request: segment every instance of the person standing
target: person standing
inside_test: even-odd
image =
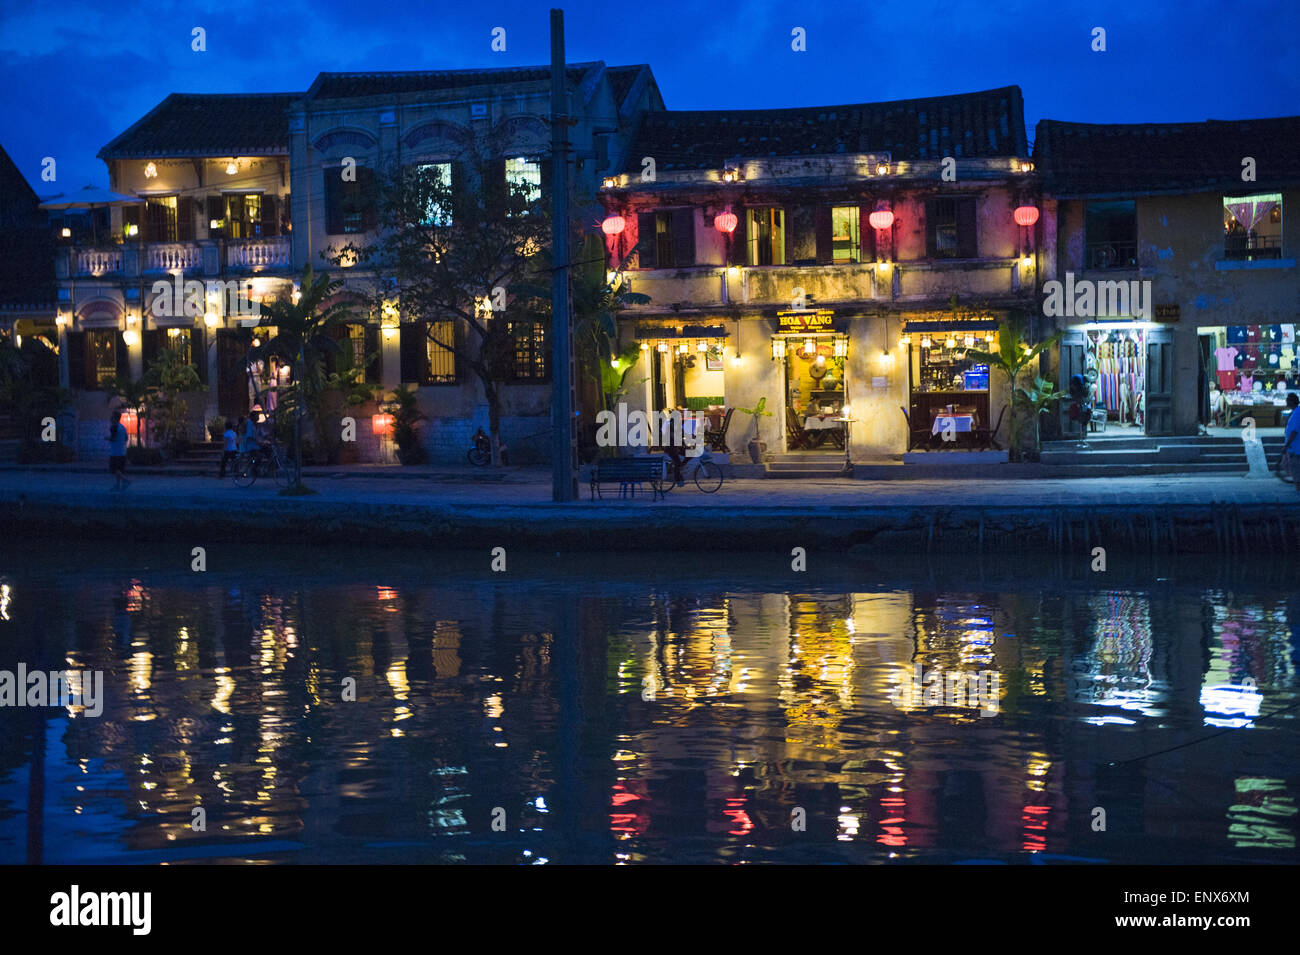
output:
[[[1300,404],[1300,396],[1293,392],[1287,394],[1286,403],[1290,413],[1284,432],[1283,454],[1289,454],[1290,473],[1296,489],[1300,492],[1300,413],[1297,413],[1297,408]]]
[[[251,453],[257,450],[258,440],[258,429],[253,417],[252,412],[246,419],[241,417],[240,421],[242,425],[242,443],[240,449],[242,453]]]
[[[238,441],[237,431],[227,418],[224,434],[224,445],[220,468],[219,478],[225,479],[228,464],[234,461],[237,455]]]
[[[122,415],[120,410],[115,412],[109,427],[107,440],[110,444],[109,469],[115,480],[113,490],[124,490],[131,482],[125,477],[126,451],[128,436],[125,426],[121,422]]]

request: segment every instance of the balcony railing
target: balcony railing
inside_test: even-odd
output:
[[[1121,241],[1117,242],[1097,242],[1085,244],[1085,268],[1093,270],[1116,269],[1134,269],[1138,266],[1136,254],[1137,246],[1136,241],[1130,242]]]
[[[121,247],[110,247],[108,248],[80,248],[75,250],[74,259],[75,275],[96,277],[107,274],[116,274],[122,271],[123,254]]]
[[[291,266],[291,249],[290,240],[287,236],[239,240],[230,240],[227,245],[227,267],[234,269],[245,269],[257,271],[268,269],[285,269]]]
[[[202,267],[202,250],[200,246],[190,243],[150,243],[145,248],[145,271],[154,272],[168,272],[179,270],[189,273],[200,272]]]
[[[1250,234],[1225,235],[1225,259],[1233,260],[1280,259],[1282,255],[1281,236],[1261,236]]]

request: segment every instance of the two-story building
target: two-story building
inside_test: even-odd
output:
[[[504,69],[320,74],[307,92],[267,94],[173,94],[101,150],[114,194],[103,220],[109,233],[92,242],[73,234],[57,249],[58,322],[63,381],[75,390],[78,443],[88,453],[104,453],[104,421],[110,405],[101,387],[108,377],[137,379],[161,346],[177,349],[197,370],[208,391],[190,399],[190,436],[200,438],[207,418],[247,413],[263,387],[286,381],[288,370],[257,364],[251,383],[246,355],[260,302],[291,295],[306,263],[345,280],[345,291],[369,292],[373,276],[329,265],[322,253],[373,234],[377,220],[375,179],[393,164],[435,164],[460,188],[454,170],[472,149],[500,178],[541,189],[549,183],[550,127],[549,66]],[[386,391],[404,383],[419,385],[425,439],[435,461],[463,461],[474,428],[487,422],[478,381],[426,335],[426,325],[395,305],[385,316],[361,310],[342,331],[357,358],[369,358],[365,380]],[[601,175],[624,165],[627,143],[641,113],[664,106],[648,66],[609,67],[596,61],[568,66],[575,196],[594,197]],[[545,457],[549,419],[550,339],[541,322],[516,329],[516,375],[508,394],[504,435],[516,462]],[[356,434],[361,458],[375,459],[383,444],[366,424]],[[183,308],[185,282],[203,283],[202,308]],[[594,202],[574,214],[595,221],[600,209]],[[183,290],[175,296],[159,296],[160,281]],[[359,408],[356,420],[370,423],[370,408]],[[340,174],[345,161],[356,175]]]
[[[1202,426],[1236,425],[1249,416],[1260,428],[1280,425],[1285,391],[1298,387],[1295,328],[1300,318],[1300,292],[1295,254],[1300,247],[1300,216],[1286,214],[1300,208],[1300,117],[1178,124],[1096,125],[1044,120],[1036,127],[1035,158],[1048,200],[1056,206],[1054,246],[1061,286],[1044,288],[1043,310],[1063,333],[1059,366],[1063,389],[1075,374],[1084,377],[1089,399],[1107,425],[1092,424],[1091,440],[1127,435],[1196,435]],[[1062,416],[1062,432],[1068,436],[1082,436],[1084,423]]]
[[[376,226],[373,186],[392,166],[431,166],[453,190],[484,188],[475,173],[524,186],[544,199],[551,186],[550,69],[541,66],[524,68],[321,74],[289,113],[295,264],[324,267],[323,255],[353,242],[363,245]],[[377,376],[386,389],[402,383],[418,385],[426,447],[435,463],[463,462],[475,428],[488,428],[487,406],[479,379],[435,341],[451,342],[458,333],[454,317],[412,316],[396,300],[382,330]],[[570,178],[574,220],[589,225],[600,218],[595,196],[603,177],[624,166],[631,136],[641,114],[664,107],[649,66],[610,66],[594,61],[567,66],[569,137],[574,152]],[[513,322],[514,367],[503,393],[502,435],[514,464],[549,459],[551,346],[547,322]],[[370,291],[375,276],[356,266],[332,272],[352,289]],[[356,168],[348,177],[342,174],[346,163]]]
[[[1019,87],[982,92],[893,102],[786,109],[654,112],[643,117],[623,171],[602,187],[609,265],[630,288],[652,300],[622,312],[623,338],[642,344],[627,404],[640,410],[751,408],[763,397],[774,418],[759,420],[770,453],[842,448],[847,407],[850,451],[860,460],[894,458],[921,447],[984,447],[997,428],[1005,448],[1006,385],[966,351],[988,347],[999,324],[1033,315],[1040,278],[1052,267],[1036,237],[1051,225],[1028,154]],[[740,452],[753,427],[739,414],[730,429],[729,446]]]

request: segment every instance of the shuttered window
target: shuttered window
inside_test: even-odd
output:
[[[683,268],[695,265],[695,250],[694,209],[686,208],[638,214],[638,247],[641,268]]]
[[[932,199],[926,203],[927,255],[932,258],[973,258],[977,256],[976,215],[976,200],[972,198]]]
[[[786,242],[784,209],[772,207],[760,207],[746,209],[747,224],[748,266],[784,265],[786,261]]]
[[[548,379],[550,371],[547,350],[549,346],[547,340],[544,323],[532,321],[510,322],[509,331],[513,343],[514,353],[513,378],[519,381],[544,381]]]
[[[358,166],[354,168],[355,179],[343,180],[343,167],[332,167],[324,170],[324,188],[326,207],[326,230],[329,235],[355,234],[372,230],[378,225],[375,171],[367,167]]]
[[[442,345],[455,346],[456,327],[454,322],[434,322],[429,325],[427,336],[427,360],[428,372],[425,384],[452,384],[457,382],[457,369],[455,353]]]

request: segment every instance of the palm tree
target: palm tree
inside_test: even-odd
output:
[[[295,300],[280,300],[262,305],[260,327],[275,327],[275,334],[248,353],[250,361],[273,356],[290,365],[293,371],[294,395],[291,403],[294,415],[293,452],[296,473],[291,491],[303,493],[301,478],[301,421],[307,406],[313,406],[326,385],[325,356],[340,349],[332,332],[351,318],[352,304],[342,301],[329,301],[343,286],[342,281],[331,281],[327,273],[315,273],[311,265],[306,264],[301,278],[300,291]]]
[[[1006,376],[1011,400],[1011,419],[1009,423],[1009,446],[1013,460],[1018,460],[1021,452],[1019,445],[1019,431],[1016,418],[1018,377],[1027,366],[1061,338],[1060,331],[1043,341],[1033,345],[1028,344],[1010,324],[1004,324],[999,327],[997,335],[998,351],[992,352],[970,347],[966,351],[967,358],[986,363],[992,368],[997,368]]]

